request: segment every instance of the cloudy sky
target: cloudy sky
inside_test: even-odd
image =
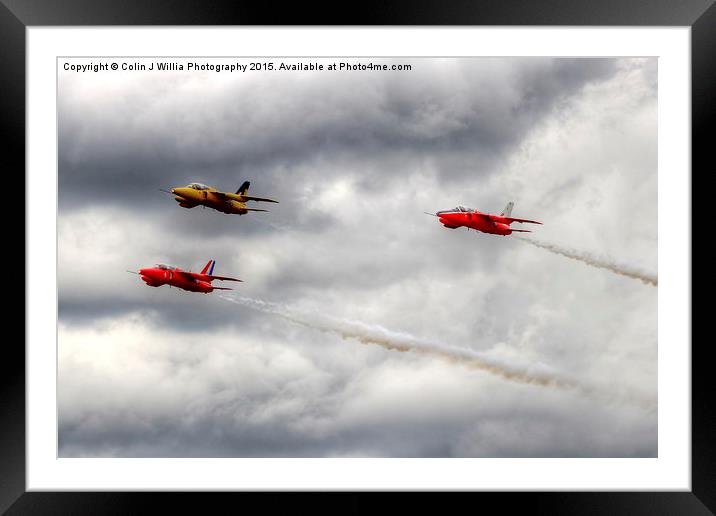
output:
[[[449,229],[423,213],[464,205],[498,214],[509,200],[515,201],[513,216],[541,220],[545,225],[530,227],[535,238],[656,274],[657,266],[657,63],[655,59],[399,59],[413,66],[411,71],[359,72],[59,72],[59,339],[59,456],[180,457],[650,457],[657,456],[657,287],[539,249],[517,239]],[[406,339],[469,350],[523,371],[544,371],[588,387],[582,390],[523,383],[432,354],[396,351],[330,329],[344,323],[367,331],[406,335]],[[234,293],[243,301],[148,286],[127,271],[163,262],[198,271],[210,258],[217,259],[216,274],[243,278]],[[159,190],[198,181],[234,192],[244,180],[251,180],[251,194],[280,200],[267,212],[233,217],[203,208],[183,209]],[[273,302],[274,314],[250,300]],[[302,314],[291,320],[275,312]]]

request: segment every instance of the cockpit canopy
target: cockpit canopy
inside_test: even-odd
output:
[[[440,211],[435,214],[437,215],[455,213],[473,213],[476,211],[475,210],[471,208],[467,208],[463,206],[458,206],[452,209]]]
[[[200,183],[189,183],[191,184],[187,185],[187,188],[190,188],[198,190],[208,190],[209,188],[208,186]]]
[[[167,270],[175,270],[178,268],[173,266],[164,264],[156,264],[156,266],[158,269]]]

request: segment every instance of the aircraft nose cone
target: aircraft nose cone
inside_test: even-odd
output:
[[[172,187],[171,191],[174,195],[176,192],[175,190],[177,189],[173,188]]]

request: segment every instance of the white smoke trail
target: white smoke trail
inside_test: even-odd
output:
[[[544,249],[559,255],[576,260],[591,266],[607,270],[617,274],[641,281],[642,283],[658,286],[658,279],[656,275],[627,266],[622,264],[618,264],[608,259],[595,257],[589,253],[559,246],[537,240],[533,238],[517,236],[516,238],[532,245],[536,247]]]
[[[262,312],[275,315],[297,324],[324,332],[338,335],[344,338],[354,339],[364,344],[375,344],[394,351],[420,353],[435,356],[448,361],[484,371],[514,382],[577,392],[586,397],[609,401],[625,401],[638,404],[646,409],[653,409],[656,404],[652,401],[627,392],[618,392],[607,393],[557,373],[544,366],[523,367],[505,363],[480,352],[422,340],[407,333],[393,331],[378,325],[369,324],[361,321],[335,318],[321,314],[305,312],[287,306],[251,298],[227,294],[222,294],[223,299]]]

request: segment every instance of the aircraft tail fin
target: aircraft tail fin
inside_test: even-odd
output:
[[[511,215],[512,209],[514,205],[514,202],[510,201],[500,215],[506,217],[510,217]]]
[[[209,260],[202,270],[200,274],[205,274],[212,275],[216,261],[214,260]]]
[[[247,193],[250,185],[250,181],[244,181],[240,187],[236,192],[236,194],[241,195],[243,195]]]

